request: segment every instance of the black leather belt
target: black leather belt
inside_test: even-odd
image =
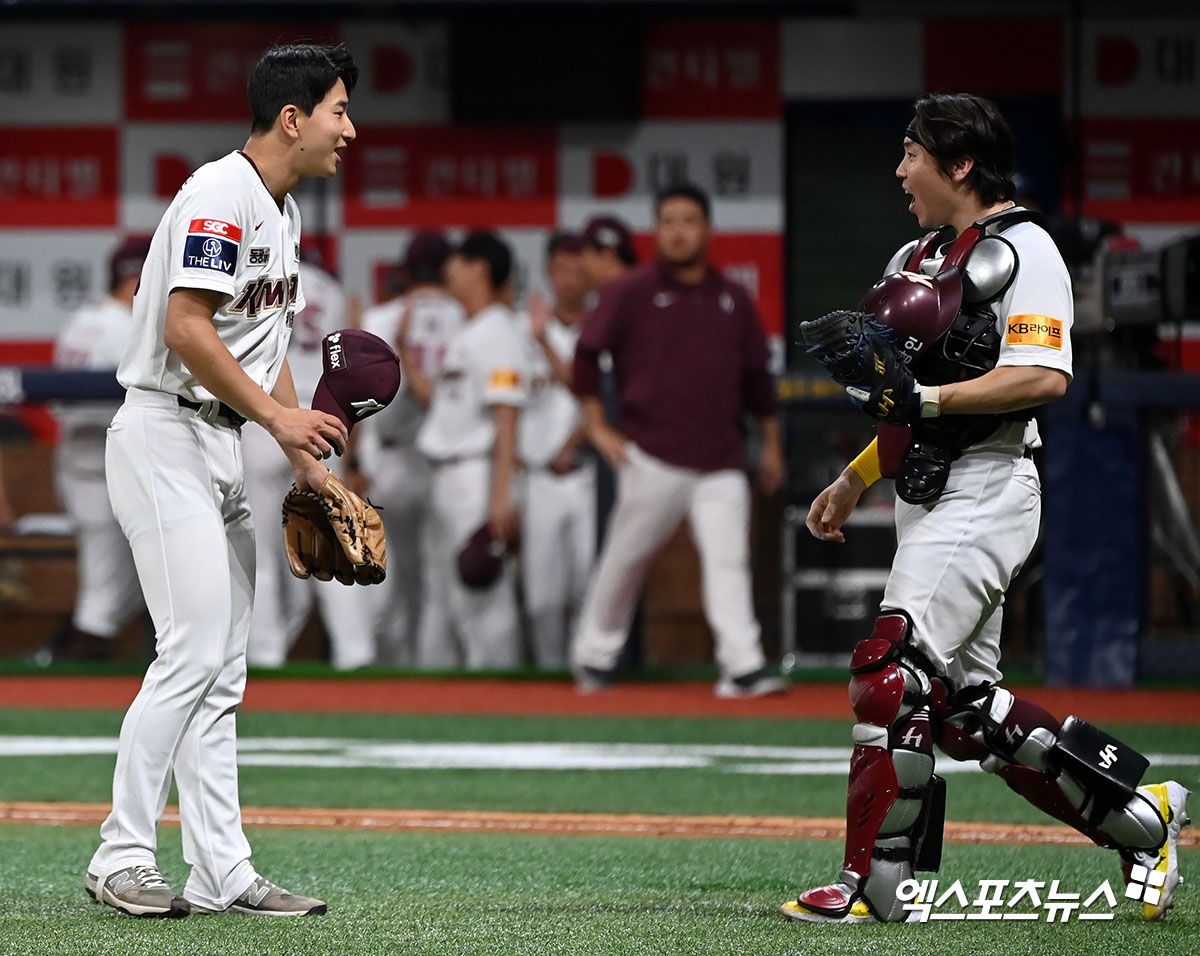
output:
[[[247,422],[246,418],[224,403],[213,400],[206,402],[194,402],[186,399],[181,396],[177,396],[177,402],[180,407],[196,411],[209,422],[235,428],[239,428]]]

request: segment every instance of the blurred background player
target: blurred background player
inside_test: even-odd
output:
[[[588,221],[581,234],[581,261],[589,292],[589,307],[594,305],[600,289],[624,275],[639,262],[632,233],[623,221],[613,216],[597,216]],[[604,457],[597,455],[595,459],[596,477],[596,546],[602,546],[609,528],[609,518],[616,499],[617,489],[616,473]],[[620,406],[612,370],[611,355],[603,351],[598,358],[600,373],[598,395],[607,419],[615,428],[620,429]],[[642,604],[639,595],[630,625],[629,637],[620,659],[620,666],[628,666],[638,659],[641,644]]]
[[[256,584],[247,655],[250,666],[275,669],[283,665],[316,604],[329,645],[330,664],[337,670],[353,670],[377,663],[376,640],[371,628],[368,596],[334,581],[295,578],[288,566],[279,525],[280,502],[292,483],[292,466],[277,443],[263,427],[249,421],[241,430],[246,492],[255,521]],[[304,294],[305,308],[296,314],[287,355],[301,408],[308,408],[323,370],[321,345],[325,335],[348,326],[346,295],[337,279],[322,267],[323,259],[316,244],[304,243],[301,248],[300,278]]]
[[[571,663],[581,690],[593,690],[611,683],[643,581],[654,557],[686,516],[701,559],[704,611],[715,638],[715,655],[722,676],[714,689],[720,697],[747,697],[782,691],[786,684],[768,671],[753,606],[749,565],[750,488],[744,471],[743,408],[758,420],[764,437],[758,476],[764,492],[772,495],[781,485],[783,466],[773,384],[767,368],[767,349],[761,323],[744,287],[728,279],[709,263],[710,209],[707,195],[692,185],[679,185],[662,192],[655,201],[658,260],[606,285],[585,324],[576,351],[573,386],[582,403],[589,440],[618,473],[618,497],[575,637]],[[621,432],[609,423],[598,395],[599,357],[611,353],[621,415]]]
[[[431,398],[431,385],[439,375],[451,340],[462,328],[466,318],[462,305],[446,291],[441,273],[452,248],[441,233],[427,230],[412,237],[401,268],[407,284],[403,295],[363,311],[362,328],[390,342],[422,376],[403,375],[399,393],[387,409],[363,421],[356,430],[359,469],[368,477],[367,489],[384,522],[388,543],[388,570],[385,582],[369,590],[369,604],[382,662],[404,666],[432,667],[447,666],[444,610],[441,604],[430,600],[425,581],[432,559],[428,524],[432,475],[431,465],[415,444]],[[432,639],[418,643],[418,632]]]
[[[511,310],[505,305],[514,264],[509,246],[490,232],[474,232],[466,238],[445,264],[447,290],[462,304],[468,320],[450,342],[440,374],[433,384],[429,410],[418,436],[418,447],[432,464],[431,509],[432,557],[427,584],[432,599],[444,607],[448,623],[441,635],[428,635],[469,669],[510,669],[521,664],[519,621],[511,562],[505,561],[498,577],[486,588],[470,589],[459,578],[457,556],[469,539],[486,523],[497,543],[514,544],[520,532],[515,489],[518,415],[526,400],[528,380],[520,334]],[[430,388],[412,350],[404,342],[400,352],[403,374],[415,391]]]
[[[69,630],[54,641],[49,649],[52,660],[95,660],[110,657],[115,636],[145,607],[130,547],[113,514],[105,481],[105,435],[120,402],[67,402],[55,409],[61,432],[55,455],[55,479],[58,498],[76,526],[78,587]],[[60,368],[116,371],[132,332],[133,302],[150,244],[150,239],[142,237],[123,240],[109,259],[109,296],[76,310],[55,341],[54,364]]]
[[[530,385],[528,401],[520,416],[519,454],[525,473],[521,544],[521,582],[534,665],[546,669],[563,669],[566,665],[567,638],[583,600],[596,548],[596,487],[594,458],[585,452],[586,440],[579,403],[570,390],[571,368],[589,287],[582,261],[582,242],[578,236],[561,232],[551,237],[547,245],[547,276],[554,298],[553,304],[535,295],[530,302],[528,340]]]

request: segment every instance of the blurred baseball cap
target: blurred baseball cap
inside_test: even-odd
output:
[[[560,231],[554,233],[547,242],[546,249],[546,255],[547,259],[560,252],[572,254],[577,254],[581,252],[583,247],[583,240],[581,235],[572,232]]]
[[[322,341],[323,372],[313,396],[312,408],[333,415],[341,420],[348,430],[358,421],[382,410],[394,399],[400,384],[399,357],[387,342],[371,333],[354,329],[344,329],[327,334]]]
[[[473,534],[458,554],[457,563],[459,576],[464,585],[471,589],[480,590],[490,587],[501,574],[504,559],[509,552],[508,546],[492,537],[489,525],[485,523]]]
[[[582,245],[600,249],[612,249],[626,262],[632,264],[637,258],[632,235],[627,226],[619,219],[609,216],[599,216],[589,221],[581,234]]]
[[[405,253],[402,266],[411,281],[416,282],[440,281],[442,267],[452,251],[452,247],[441,232],[434,230],[426,230],[417,233],[410,242]]]
[[[122,241],[110,257],[110,289],[114,289],[122,279],[141,274],[142,267],[149,253],[151,242],[150,237],[140,236],[131,236]]]

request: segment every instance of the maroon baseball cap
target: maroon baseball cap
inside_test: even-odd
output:
[[[465,586],[471,589],[480,590],[490,587],[501,574],[504,559],[510,550],[506,545],[492,536],[489,525],[485,523],[473,534],[458,554],[457,563],[459,576]]]
[[[423,282],[434,280],[440,277],[442,267],[452,252],[452,247],[441,232],[434,230],[426,230],[416,234],[408,245],[402,265],[412,279]]]
[[[581,241],[583,245],[599,249],[613,249],[624,261],[636,261],[636,252],[634,247],[632,234],[628,228],[621,220],[611,216],[594,217],[587,223],[581,235]]]
[[[136,275],[140,275],[144,261],[149,255],[151,241],[149,237],[139,236],[127,237],[112,253],[109,264],[110,270],[110,288],[114,288],[122,279]]]
[[[336,416],[350,430],[356,422],[385,408],[394,399],[400,384],[399,358],[390,345],[378,336],[357,329],[344,329],[327,334],[321,343],[324,371],[313,395],[312,408]]]

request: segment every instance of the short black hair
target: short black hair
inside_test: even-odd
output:
[[[908,134],[934,157],[943,173],[948,175],[955,161],[965,156],[973,159],[973,165],[965,180],[967,186],[987,205],[1012,199],[1015,195],[1015,148],[1012,130],[994,103],[981,97],[963,93],[931,93],[919,97],[914,103],[915,116],[911,128],[917,135]]]
[[[247,85],[247,95],[252,114],[252,132],[266,132],[271,128],[280,111],[289,104],[295,105],[308,116],[341,78],[348,93],[352,91],[358,79],[358,69],[345,43],[335,46],[306,43],[274,46],[263,54],[251,72]]]
[[[709,197],[705,191],[695,184],[686,182],[677,182],[660,191],[655,197],[655,214],[657,218],[661,211],[661,206],[668,200],[676,198],[687,199],[697,204],[701,210],[706,221],[711,221],[711,205]]]
[[[502,287],[510,277],[512,270],[512,254],[508,245],[493,233],[481,230],[473,232],[466,237],[456,250],[456,254],[468,260],[478,261],[483,259],[488,265],[491,284],[494,290]]]

